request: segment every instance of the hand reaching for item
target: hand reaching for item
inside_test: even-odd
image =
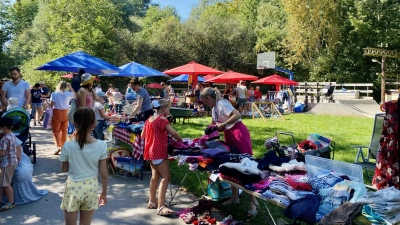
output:
[[[215,125],[211,125],[207,127],[204,132],[206,136],[207,135],[208,135],[213,132],[218,130],[218,127]]]

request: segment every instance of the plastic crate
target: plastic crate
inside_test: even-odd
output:
[[[309,155],[306,155],[305,160],[305,162],[307,170],[307,174],[309,177],[313,177],[315,175],[325,171],[334,171],[340,174],[347,175],[351,180],[355,182],[364,183],[363,176],[363,171],[361,166],[349,163],[333,160],[323,158]]]

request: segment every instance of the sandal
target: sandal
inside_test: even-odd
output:
[[[175,212],[172,210],[171,210],[164,206],[163,206],[157,209],[157,215],[164,216],[170,216],[174,214]]]
[[[1,205],[0,212],[3,212],[11,209],[15,207],[16,206],[15,203],[13,203],[7,202],[7,203],[2,206]]]
[[[157,204],[155,203],[153,203],[149,201],[148,204],[147,208],[150,209],[157,209]]]
[[[55,150],[53,154],[55,155],[59,155],[59,154],[61,151],[61,147],[58,147],[56,151]]]
[[[222,203],[222,205],[226,206],[227,205],[235,205],[240,203],[240,202],[239,198],[235,198],[231,197],[230,199]]]
[[[247,215],[248,218],[252,218],[256,216],[258,213],[260,205],[257,203],[251,202],[251,204],[254,204],[256,208],[256,209],[253,210],[251,209],[248,210]]]

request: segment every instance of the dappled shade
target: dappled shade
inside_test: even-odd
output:
[[[60,71],[71,72],[77,72],[82,68],[86,73],[97,74],[103,74],[103,75],[119,71],[119,68],[101,59],[93,56],[85,52],[81,51],[77,51],[68,55],[63,56],[40,66],[36,70]]]

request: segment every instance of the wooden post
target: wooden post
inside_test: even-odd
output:
[[[321,102],[320,101],[320,97],[319,88],[319,83],[317,83],[317,89],[316,87],[317,91],[316,90],[317,94],[316,92],[317,99],[317,103]]]
[[[381,103],[384,103],[385,101],[385,85],[386,87],[385,82],[386,79],[385,78],[386,62],[386,56],[382,56],[382,60],[381,67],[382,65],[381,80]]]

